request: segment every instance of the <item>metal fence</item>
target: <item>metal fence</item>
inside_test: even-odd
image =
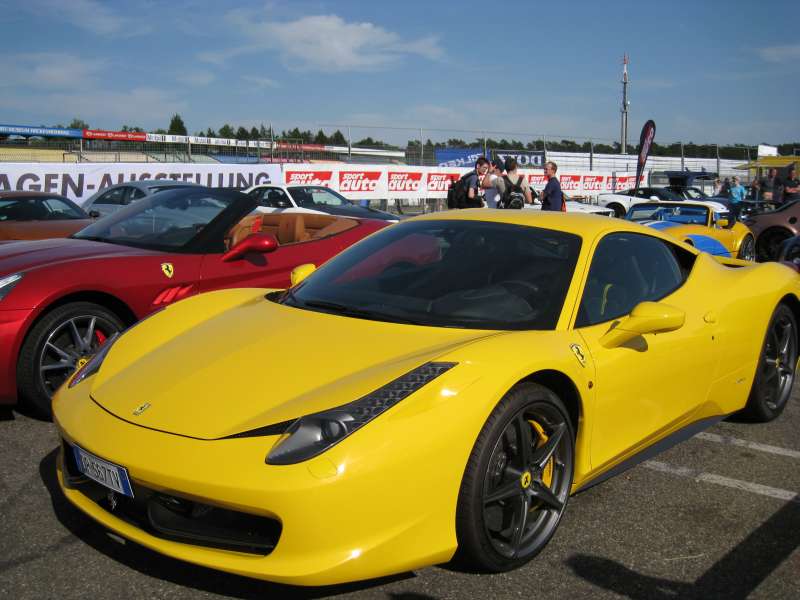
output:
[[[512,132],[323,124],[313,124],[302,130],[296,127],[290,131],[293,136],[281,135],[260,139],[270,143],[268,148],[130,141],[11,139],[0,140],[0,161],[9,162],[183,162],[266,163],[339,161],[358,163],[389,163],[435,166],[435,149],[447,147],[479,147],[487,154],[493,149],[544,150],[548,159],[556,161],[562,169],[635,171],[636,155],[618,153],[619,143],[613,140]],[[675,142],[655,147],[647,166],[655,170],[707,170],[725,176],[741,173],[733,168],[756,157],[756,147]],[[335,138],[339,143],[327,144],[320,143]]]

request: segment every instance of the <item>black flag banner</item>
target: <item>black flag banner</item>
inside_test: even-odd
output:
[[[654,138],[656,130],[656,126],[653,120],[648,120],[644,125],[641,132],[640,140],[635,189],[638,190],[643,172]]]

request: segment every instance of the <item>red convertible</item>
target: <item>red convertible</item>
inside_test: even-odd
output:
[[[302,263],[320,264],[371,233],[386,226],[386,222],[306,214],[257,214],[257,200],[241,193],[205,188],[186,188],[161,193],[139,201],[83,229],[69,238],[34,241],[0,242],[0,404],[14,404],[19,397],[31,411],[45,418],[50,415],[50,397],[69,375],[113,335],[160,308],[185,297],[207,291],[235,287],[289,287],[291,270]]]

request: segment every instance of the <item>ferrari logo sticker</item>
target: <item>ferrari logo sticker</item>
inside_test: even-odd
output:
[[[148,409],[151,405],[149,402],[145,402],[145,403],[141,405],[133,411],[133,415],[135,416],[139,416],[140,415]]]
[[[171,278],[173,277],[174,273],[174,268],[172,263],[162,263],[161,266],[162,271],[166,277]]]
[[[527,489],[531,484],[532,477],[529,471],[525,471],[522,475],[520,479],[520,482],[523,489]]]
[[[582,349],[578,344],[571,344],[571,349],[582,366],[586,367],[586,359]]]

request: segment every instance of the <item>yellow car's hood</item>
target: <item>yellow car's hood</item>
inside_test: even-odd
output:
[[[283,306],[264,299],[264,290],[232,290],[202,295],[180,303],[134,327],[115,344],[91,385],[91,397],[109,412],[131,423],[171,433],[205,439],[215,439],[288,420],[353,401],[420,365],[462,345],[497,332],[415,326],[356,319]]]

